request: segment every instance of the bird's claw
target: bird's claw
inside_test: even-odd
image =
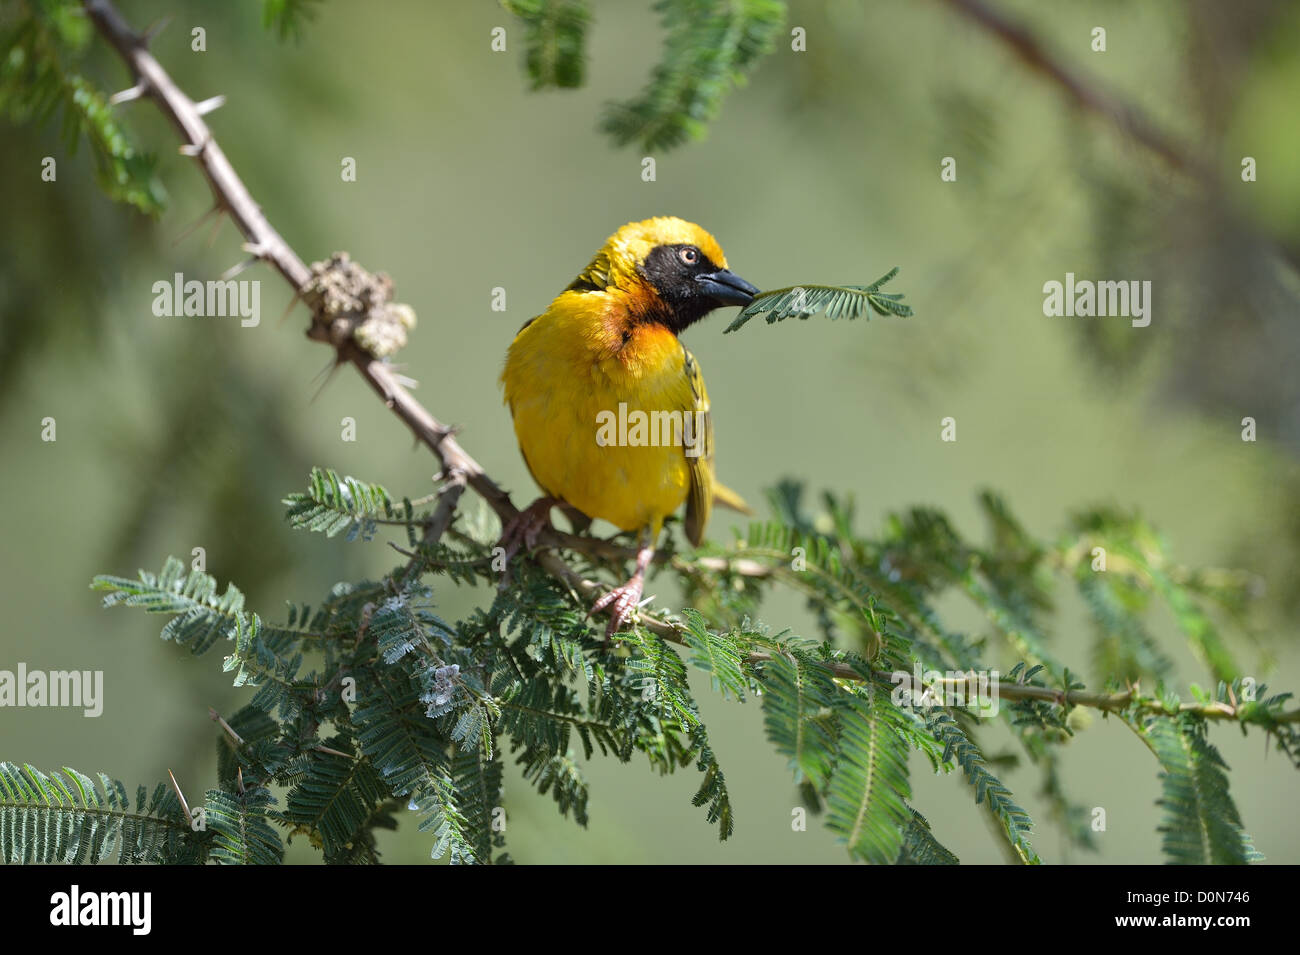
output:
[[[627,583],[604,594],[592,606],[588,616],[609,608],[609,621],[605,634],[607,643],[617,633],[621,631],[635,609],[640,605],[644,587],[644,578],[637,573]]]

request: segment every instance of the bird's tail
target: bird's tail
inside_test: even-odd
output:
[[[752,510],[738,493],[722,484],[715,481],[713,489],[713,500],[714,504],[720,505],[747,515],[753,515]]]

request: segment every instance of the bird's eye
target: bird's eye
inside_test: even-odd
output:
[[[693,266],[697,264],[699,260],[699,251],[693,247],[685,247],[679,250],[679,255],[681,259],[686,265]]]

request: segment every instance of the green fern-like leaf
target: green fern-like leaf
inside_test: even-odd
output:
[[[207,852],[204,834],[193,831],[172,789],[161,783],[149,795],[141,785],[133,805],[123,784],[101,773],[97,781],[70,768],[49,776],[29,766],[0,762],[0,858],[7,864],[96,864],[116,858],[122,864],[161,863],[183,864],[203,862]]]
[[[623,635],[623,640],[636,651],[626,662],[623,678],[634,696],[623,698],[625,718],[635,720],[639,727],[632,740],[650,759],[652,765],[664,774],[693,762],[704,776],[701,788],[692,800],[695,806],[708,806],[708,821],[718,823],[720,838],[725,839],[734,831],[732,809],[723,774],[709,745],[707,731],[700,718],[697,704],[688,684],[686,667],[678,653],[656,634],[638,630]]]
[[[698,710],[687,682],[687,672],[681,658],[673,648],[657,635],[643,632],[628,635],[627,642],[638,651],[629,658],[626,665],[636,687],[641,690],[643,700],[664,720],[688,731],[700,723]],[[672,760],[670,755],[668,765],[661,767],[666,771],[670,769]]]
[[[280,836],[271,823],[279,818],[271,807],[275,801],[269,789],[259,786],[250,786],[243,793],[212,790],[206,792],[204,811],[206,826],[213,836],[211,858],[221,864],[252,865],[273,865],[282,862],[284,849]]]
[[[223,731],[217,739],[217,776],[220,789],[232,789],[236,787],[241,772],[251,778],[273,778],[284,766],[293,753],[288,743],[279,739],[280,727],[268,712],[250,704],[229,717],[225,722],[238,737],[238,741]]]
[[[233,686],[258,686],[251,705],[268,712],[278,710],[285,719],[293,719],[305,699],[314,699],[314,689],[309,680],[300,685],[296,679],[303,657],[296,649],[297,641],[292,631],[264,627],[256,614],[240,615],[234,634],[235,650],[223,660],[223,670],[235,672]]]
[[[958,865],[960,860],[935,838],[928,821],[919,812],[911,810],[911,820],[903,833],[903,845],[897,862],[901,865]]]
[[[567,817],[571,813],[575,821],[585,828],[588,824],[588,785],[579,765],[568,755],[556,755],[530,759],[520,758],[524,777],[535,785],[540,795],[551,793],[561,814]]]
[[[691,735],[698,752],[697,767],[703,775],[700,787],[692,800],[693,806],[707,806],[707,822],[718,825],[719,840],[727,840],[734,832],[734,812],[722,770],[708,743],[707,735],[702,724],[695,728]]]
[[[558,756],[568,753],[574,733],[581,742],[584,756],[589,759],[597,748],[603,753],[630,754],[631,742],[624,730],[612,721],[588,715],[577,692],[561,684],[550,684],[542,679],[514,685],[497,700],[501,710],[500,729],[510,737],[515,746],[526,750],[532,763],[539,755]]]
[[[1157,592],[1164,597],[1191,649],[1217,680],[1230,682],[1242,675],[1243,671],[1231,652],[1224,643],[1213,621],[1188,590],[1171,579],[1164,568],[1148,567],[1151,581]]]
[[[1162,846],[1167,862],[1175,864],[1244,864],[1262,859],[1245,830],[1236,807],[1229,793],[1226,765],[1217,750],[1205,737],[1205,721],[1189,713],[1174,717],[1147,717],[1137,729],[1148,742],[1161,764],[1162,798],[1158,801],[1164,810]]]
[[[840,318],[854,319],[872,312],[881,316],[892,315],[909,318],[913,313],[911,307],[901,303],[904,294],[879,292],[880,288],[898,274],[899,269],[895,268],[869,286],[848,286],[802,285],[761,292],[744,308],[723,332],[728,333],[738,330],[756,316],[764,315],[769,325],[792,317],[805,319],[822,312],[834,321]]]
[[[504,847],[501,811],[502,763],[496,754],[479,745],[467,745],[459,748],[451,759],[451,774],[459,809],[467,823],[466,831],[471,841],[475,859],[486,863],[492,859],[493,849]]]
[[[742,651],[736,642],[726,636],[710,631],[702,615],[696,610],[688,608],[681,612],[686,625],[685,642],[693,651],[689,661],[702,671],[711,674],[714,689],[720,691],[724,696],[733,695],[739,700],[744,700],[749,681],[743,670],[744,665]]]
[[[836,726],[833,703],[837,693],[826,667],[817,663],[805,664],[798,660],[775,654],[772,660],[764,663],[762,672],[764,721],[768,738],[779,752],[787,757],[796,782],[809,781],[816,791],[824,791],[836,760]]]
[[[668,32],[661,63],[654,69],[650,83],[636,99],[610,104],[600,126],[621,146],[635,142],[648,152],[670,149],[691,138],[701,138],[709,122],[716,116],[727,93],[742,82],[759,59],[771,49],[783,17],[784,6],[774,0],[731,0],[723,5],[710,0],[660,0],[656,5]]]
[[[854,858],[877,864],[895,863],[903,846],[903,829],[911,821],[911,812],[904,801],[910,797],[907,761],[908,746],[897,726],[903,719],[886,692],[870,683],[836,704],[839,723],[838,757],[826,789],[826,826],[840,837]]]
[[[405,594],[388,598],[375,608],[369,620],[368,634],[375,642],[385,663],[393,664],[413,653],[432,658],[436,650],[445,649],[455,635],[454,630],[432,613],[430,609]]]
[[[947,712],[936,708],[928,717],[927,724],[932,734],[944,747],[943,764],[955,762],[962,770],[970,784],[975,788],[976,804],[985,803],[999,825],[1008,842],[1023,862],[1034,864],[1041,862],[1029,842],[1028,837],[1033,827],[1032,820],[1026,811],[1015,803],[1011,792],[998,778],[988,771],[984,756]]]
[[[1094,655],[1097,670],[1120,680],[1135,682],[1144,677],[1159,681],[1172,671],[1172,663],[1161,650],[1140,616],[1146,608],[1150,595],[1124,574],[1094,572],[1088,563],[1081,561],[1076,568],[1075,581],[1079,592],[1091,614],[1097,637]]]
[[[405,796],[419,787],[445,775],[447,768],[446,756],[433,731],[433,724],[424,716],[417,689],[403,673],[379,674],[362,686],[362,696],[351,719],[359,732],[358,737],[363,751],[376,767],[395,796]]]
[[[326,861],[334,862],[348,859],[351,846],[371,820],[377,808],[389,798],[390,792],[368,760],[339,755],[335,752],[312,751],[306,773],[288,794],[284,816],[286,821],[319,836]],[[337,737],[326,741],[327,748],[346,753],[350,745],[345,739]]]
[[[342,865],[376,865],[381,861],[376,835],[377,830],[395,831],[399,827],[395,814],[401,810],[403,803],[399,800],[388,800],[375,807],[349,843],[335,856],[326,858],[327,863]]]
[[[346,530],[348,541],[372,539],[377,528],[376,518],[391,519],[394,514],[393,503],[387,491],[380,486],[366,483],[351,477],[341,477],[331,469],[313,468],[309,480],[309,491],[290,495],[282,502],[287,505],[286,518],[294,528],[326,533],[329,538]]]
[[[275,32],[281,40],[300,40],[305,25],[316,18],[321,0],[262,0],[262,18],[264,27]]]
[[[482,861],[475,855],[473,834],[469,830],[469,824],[460,809],[454,783],[449,775],[433,776],[417,787],[410,799],[409,808],[423,817],[418,831],[433,834],[432,858],[441,858],[449,853],[451,864],[472,864]]]
[[[30,119],[43,124],[62,111],[61,134],[69,153],[74,153],[83,140],[88,143],[101,189],[114,200],[125,202],[152,216],[161,212],[167,196],[155,173],[156,159],[136,149],[126,131],[114,116],[105,94],[73,69],[72,62],[84,53],[91,35],[90,24],[79,4],[58,0],[20,4],[10,22],[0,30],[0,111],[18,123]]]
[[[503,6],[525,24],[524,50],[524,65],[534,90],[550,87],[573,88],[581,86],[585,78],[585,34],[590,21],[590,14],[585,0],[503,0]]]
[[[215,578],[201,571],[186,572],[183,563],[174,557],[168,557],[159,575],[141,570],[137,580],[105,575],[96,576],[91,583],[92,589],[112,591],[102,600],[105,607],[118,606],[141,607],[150,613],[164,613],[176,615],[163,627],[161,638],[188,646],[194,655],[202,654],[220,639],[231,640],[251,624],[245,611],[243,594],[232,584],[218,597]]]
[[[1145,604],[1152,594],[1164,599],[1193,652],[1218,680],[1230,683],[1243,673],[1202,603],[1206,599],[1230,611],[1247,598],[1249,584],[1241,575],[1232,575],[1216,584],[1173,565],[1167,558],[1165,544],[1155,530],[1138,516],[1111,508],[1095,508],[1074,515],[1072,523],[1075,532],[1090,543],[1094,540],[1105,547],[1110,561],[1110,574],[1122,568],[1132,579],[1127,602]],[[1132,592],[1139,582],[1144,585],[1140,596]]]
[[[442,744],[435,734],[433,721],[426,717],[417,686],[401,671],[391,670],[377,673],[361,685],[363,694],[352,717],[362,751],[376,768],[394,796],[409,797],[409,806],[424,817],[418,829],[435,834],[431,857],[440,858],[451,851],[453,862],[476,861],[471,841],[467,833],[467,822],[458,807],[450,766]]]

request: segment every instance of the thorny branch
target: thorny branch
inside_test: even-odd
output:
[[[1173,168],[1207,179],[1211,178],[1209,170],[1192,151],[1160,130],[1137,108],[1098,86],[1085,74],[1061,63],[1050,54],[1043,43],[1026,27],[1010,19],[982,0],[945,0],[948,4],[1005,43],[1026,66],[1042,74],[1062,89],[1075,104],[1111,120],[1126,134],[1159,156]]]
[[[1045,77],[1062,91],[1074,105],[1109,120],[1122,133],[1160,158],[1171,168],[1189,176],[1208,189],[1218,190],[1219,178],[1213,165],[1191,145],[1166,132],[1138,107],[1104,88],[1085,72],[1062,63],[1031,30],[983,0],[942,0],[948,5],[1000,41],[1025,65]],[[1268,239],[1289,262],[1293,268],[1300,269],[1300,249],[1270,234]]]
[[[269,222],[216,141],[203,116],[225,102],[220,96],[197,103],[182,91],[147,48],[148,36],[135,33],[110,0],[81,0],[98,31],[109,41],[132,71],[134,84],[113,99],[119,103],[146,97],[152,100],[176,128],[182,140],[181,154],[196,159],[213,193],[216,213],[229,215],[245,239],[244,250],[274,267],[315,315],[323,306],[311,284],[313,273]],[[425,541],[435,541],[446,531],[465,485],[479,494],[505,524],[519,514],[509,496],[457,442],[451,428],[439,421],[413,397],[389,364],[371,355],[351,339],[332,343],[325,326],[314,322],[307,335],[336,349],[338,361],[352,364],[383,401],[437,457],[446,480],[435,512],[425,529]],[[1025,32],[1010,27],[978,0],[948,0],[1009,39],[1027,61],[1047,71],[1087,107],[1123,117],[1128,130],[1181,168],[1187,164],[1183,156],[1146,126],[1108,101],[1086,97],[1086,87],[1053,65]],[[621,559],[625,549],[614,543],[549,530],[541,535],[542,550],[535,556],[542,568],[590,602],[602,593],[600,585],[582,576],[550,548],[565,547],[594,557]],[[1120,711],[1136,703],[1143,711],[1167,712],[1162,700],[1138,696],[1135,689],[1114,695],[1067,691],[1016,683],[997,683],[994,690],[1002,699],[1039,701],[1062,706],[1084,705],[1106,711]],[[691,563],[698,567],[762,578],[773,571],[760,562],[738,558],[701,557]],[[684,628],[674,621],[643,612],[641,624],[667,641],[684,644]],[[1224,703],[1181,705],[1180,711],[1195,711],[1209,719],[1236,719],[1237,708]],[[847,663],[828,661],[826,665],[837,679],[862,680],[865,676]],[[767,653],[753,653],[745,661],[751,665],[771,658]],[[1300,722],[1300,710],[1277,717],[1284,722]],[[890,682],[888,673],[872,672],[872,679]],[[965,684],[965,677],[947,683]]]
[[[321,304],[311,287],[312,272],[267,219],[221,149],[196,103],[180,89],[147,48],[146,38],[136,33],[109,0],[83,0],[84,7],[101,34],[113,45],[133,73],[133,98],[150,97],[174,125],[184,141],[179,152],[197,160],[212,190],[217,211],[229,214],[246,241],[245,250],[273,266],[293,288],[294,294],[316,313]],[[383,401],[439,459],[443,473],[468,486],[481,496],[505,524],[519,514],[509,496],[457,442],[452,429],[438,420],[410,393],[390,365],[373,357],[351,339],[335,344],[339,362],[351,363]],[[556,555],[544,553],[539,557],[542,566],[586,596],[592,596],[600,586],[584,579]],[[445,530],[461,493],[457,491],[440,497],[437,534]],[[646,617],[646,625],[666,639],[682,640],[678,626]],[[308,337],[330,344],[324,327],[314,323]],[[543,543],[560,546],[560,539],[543,534]]]

